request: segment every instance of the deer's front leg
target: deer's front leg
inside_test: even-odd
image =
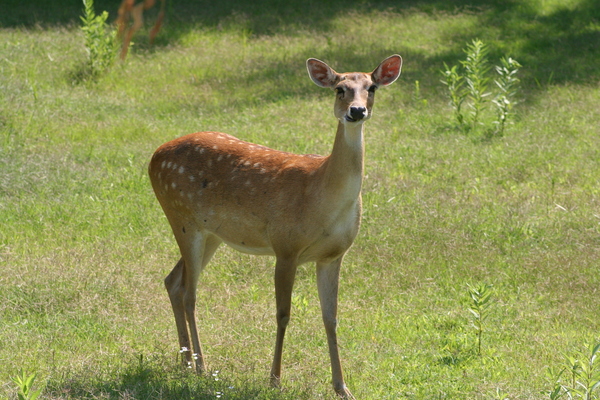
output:
[[[275,349],[271,372],[271,386],[280,387],[282,356],[283,344],[286,328],[290,319],[291,303],[292,293],[297,266],[295,260],[289,259],[285,259],[278,257],[276,262],[275,275],[276,308],[277,330]]]
[[[337,339],[337,304],[339,281],[339,274],[343,256],[332,262],[326,263],[321,262],[317,263],[317,282],[323,320],[327,336],[331,364],[332,376],[332,383],[337,394],[344,399],[354,399],[354,397],[345,385],[338,348]]]

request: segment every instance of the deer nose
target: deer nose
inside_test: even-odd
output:
[[[351,119],[355,121],[359,121],[366,117],[367,115],[367,111],[365,107],[350,107],[350,115]]]

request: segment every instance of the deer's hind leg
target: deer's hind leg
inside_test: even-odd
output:
[[[172,307],[175,319],[179,342],[180,350],[182,354],[182,361],[185,367],[191,367],[192,363],[192,356],[190,351],[191,347],[183,303],[183,293],[185,289],[184,287],[183,280],[184,261],[182,257],[177,263],[173,269],[165,279],[164,283],[167,290]]]
[[[165,286],[168,292],[175,318],[179,341],[180,349],[184,366],[190,368],[195,364],[196,372],[200,373],[206,370],[204,358],[199,339],[195,313],[196,292],[199,275],[211,258],[221,242],[213,235],[197,232],[193,234],[189,234],[184,238],[176,234],[182,257],[165,280]]]

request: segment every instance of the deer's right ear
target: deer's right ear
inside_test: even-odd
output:
[[[330,88],[336,85],[339,81],[339,74],[336,72],[324,62],[313,58],[307,59],[307,69],[310,77],[314,83],[321,87]]]

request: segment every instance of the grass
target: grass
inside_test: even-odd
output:
[[[371,70],[386,56],[399,52],[405,63],[399,82],[377,93],[374,118],[368,122],[363,227],[342,268],[339,339],[349,388],[360,399],[496,399],[500,392],[510,399],[544,399],[554,387],[545,370],[564,366],[564,356],[600,339],[598,259],[600,255],[600,151],[598,145],[600,58],[600,16],[593,0],[549,1],[359,2],[351,7],[335,0],[320,8],[311,3],[270,1],[169,4],[168,21],[153,48],[141,31],[127,60],[94,82],[78,82],[76,77],[86,56],[79,25],[80,5],[8,1],[10,12],[0,14],[0,334],[0,398],[16,399],[18,389],[12,380],[20,371],[35,372],[44,399],[261,399],[334,398],[312,265],[299,268],[293,314],[284,352],[283,392],[267,387],[275,329],[272,259],[241,255],[223,247],[202,276],[198,296],[199,324],[211,374],[201,378],[180,371],[176,363],[178,346],[172,314],[161,281],[177,260],[177,248],[148,181],[145,168],[154,149],[164,141],[198,130],[218,130],[287,151],[327,154],[336,126],[331,112],[332,94],[311,84],[303,63],[308,56],[323,59],[339,70]],[[475,37],[488,44],[493,61],[507,54],[522,63],[520,104],[503,137],[490,139],[456,131],[438,70],[463,58],[462,48]],[[477,339],[471,324],[469,286],[494,285],[494,306],[488,310],[481,357],[477,357]],[[97,0],[96,13],[106,9],[114,19],[117,5]]]

